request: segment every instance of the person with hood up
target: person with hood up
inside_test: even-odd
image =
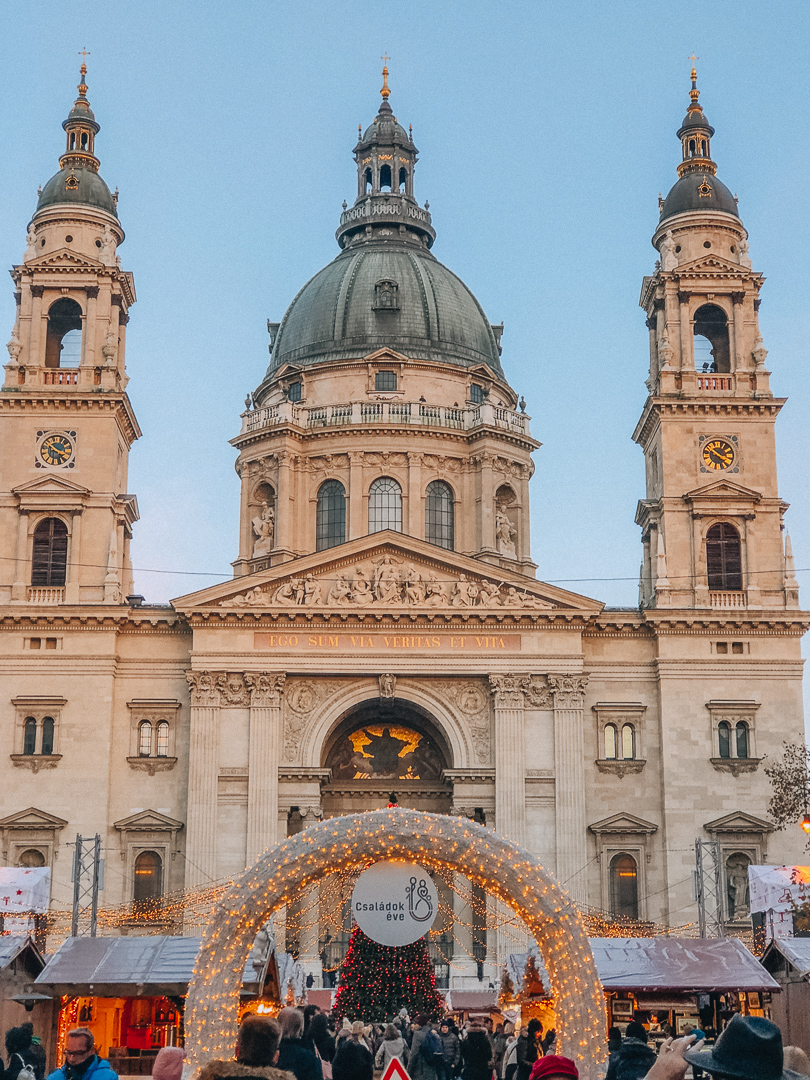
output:
[[[492,1048],[487,1031],[479,1025],[469,1027],[468,1033],[461,1046],[461,1051],[463,1062],[463,1068],[461,1074],[463,1080],[491,1080],[492,1072]]]
[[[397,1028],[392,1022],[385,1027],[384,1037],[377,1052],[375,1062],[376,1068],[381,1069],[384,1073],[392,1058],[397,1057],[403,1065],[407,1066],[409,1054],[407,1044]]]
[[[88,1028],[77,1028],[67,1033],[65,1044],[65,1064],[50,1074],[47,1080],[118,1080],[118,1077],[107,1061],[99,1057],[96,1051],[94,1035]]]
[[[627,1026],[621,1048],[611,1059],[606,1076],[606,1080],[642,1080],[655,1062],[655,1053],[648,1045],[648,1035],[642,1024],[632,1020]]]
[[[241,1024],[237,1040],[236,1060],[215,1059],[203,1064],[198,1080],[295,1080],[293,1074],[277,1069],[281,1031],[277,1022],[269,1018],[248,1014]],[[180,1048],[162,1048],[155,1063],[156,1069],[161,1055],[168,1050],[176,1051]],[[174,1068],[177,1060],[169,1058],[166,1065],[167,1069]]]
[[[152,1080],[181,1080],[185,1055],[185,1051],[182,1047],[172,1046],[164,1046],[159,1050],[152,1067]]]

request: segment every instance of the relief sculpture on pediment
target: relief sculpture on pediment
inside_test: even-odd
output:
[[[319,575],[309,573],[286,579],[279,583],[257,586],[219,601],[221,607],[334,607],[403,606],[417,608],[482,608],[555,609],[555,604],[525,590],[489,579],[476,578],[462,572],[443,577],[435,571],[417,565],[387,552],[379,557],[353,567]]]

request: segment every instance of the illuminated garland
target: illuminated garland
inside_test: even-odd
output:
[[[536,940],[548,971],[555,1003],[560,1051],[578,1062],[582,1080],[596,1080],[605,1056],[603,1041],[604,1014],[603,993],[584,926],[576,906],[534,856],[482,826],[448,816],[393,808],[325,820],[308,828],[264,853],[251,868],[246,869],[219,902],[203,939],[188,992],[185,1017],[189,1066],[195,1067],[212,1058],[232,1056],[236,1039],[243,968],[257,931],[272,913],[293,900],[300,890],[312,886],[331,873],[356,869],[383,858],[414,859],[432,871],[447,868],[457,871],[516,911]]]

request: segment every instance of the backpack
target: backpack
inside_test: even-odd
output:
[[[20,1060],[22,1064],[17,1074],[17,1080],[36,1080],[36,1076],[33,1068],[31,1065],[26,1063],[20,1054],[15,1054]]]
[[[441,1056],[443,1052],[442,1044],[437,1034],[429,1027],[421,1047],[421,1052],[425,1060],[432,1066],[436,1055]]]

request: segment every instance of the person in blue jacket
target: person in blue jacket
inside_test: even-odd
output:
[[[47,1080],[118,1080],[118,1076],[107,1061],[99,1057],[96,1050],[93,1032],[86,1028],[78,1028],[69,1032],[66,1037],[64,1065],[50,1073]]]

